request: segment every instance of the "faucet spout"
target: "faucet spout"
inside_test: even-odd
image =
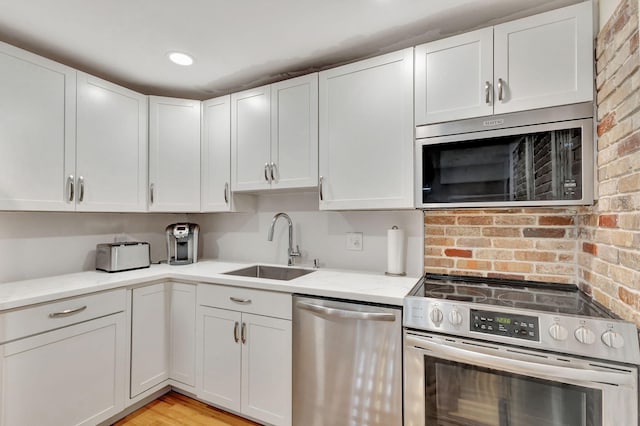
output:
[[[273,238],[275,225],[279,218],[281,217],[287,220],[288,224],[288,266],[294,266],[294,258],[300,256],[299,248],[300,247],[296,246],[296,250],[293,249],[293,226],[292,222],[290,218],[286,213],[281,212],[274,215],[268,233],[267,241],[273,241]]]

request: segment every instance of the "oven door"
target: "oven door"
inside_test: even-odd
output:
[[[405,330],[404,345],[405,426],[531,426],[566,426],[638,425],[637,367],[588,360],[494,344]]]

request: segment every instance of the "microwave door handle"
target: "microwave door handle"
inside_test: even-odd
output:
[[[492,355],[458,347],[440,342],[436,343],[406,335],[406,342],[419,350],[436,355],[441,358],[498,370],[506,370],[518,374],[542,377],[555,381],[566,379],[585,384],[596,383],[604,383],[622,386],[632,386],[634,381],[632,375],[618,373],[579,369],[527,361]]]

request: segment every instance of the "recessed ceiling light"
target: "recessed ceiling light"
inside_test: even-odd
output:
[[[178,65],[184,66],[188,66],[192,65],[194,61],[192,57],[187,54],[179,52],[171,52],[168,54],[168,58],[174,63]]]

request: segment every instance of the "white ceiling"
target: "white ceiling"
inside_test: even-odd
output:
[[[204,99],[268,83],[311,71],[391,51],[447,36],[574,3],[579,0],[0,0],[0,40],[7,42],[147,94]],[[172,50],[185,51],[196,58],[192,67],[180,67],[169,62],[165,55]]]

